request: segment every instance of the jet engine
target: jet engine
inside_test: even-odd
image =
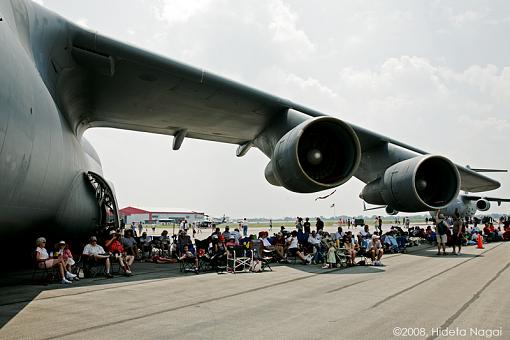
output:
[[[387,215],[397,215],[398,213],[398,211],[394,209],[390,206],[386,206],[385,211]]]
[[[482,198],[476,201],[476,206],[477,210],[482,211],[486,211],[490,209],[490,202],[487,200]]]
[[[439,209],[444,207],[457,197],[460,187],[460,175],[455,165],[445,157],[433,155],[424,155],[405,160],[395,164],[386,169],[382,177],[366,185],[360,195],[367,202],[373,204],[384,204],[390,206],[392,210],[407,212],[414,212],[434,210]]]
[[[358,137],[350,126],[342,121],[332,117],[318,117],[313,119],[306,120],[289,131],[276,143],[271,159],[265,169],[265,176],[269,183],[283,187],[294,192],[305,193],[315,192],[338,186],[347,181],[354,173],[359,165],[361,153]]]

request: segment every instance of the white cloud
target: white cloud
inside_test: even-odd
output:
[[[300,54],[303,52],[314,51],[315,47],[306,34],[302,29],[297,28],[296,23],[297,25],[298,16],[290,10],[290,8],[281,1],[269,2],[269,9],[272,17],[268,26],[269,30],[273,32],[273,40],[278,43],[285,43],[289,42],[296,45],[303,50],[297,50],[293,52]]]
[[[454,26],[459,27],[466,25],[472,24],[480,21],[487,17],[488,13],[487,9],[476,10],[469,10],[450,16],[449,20]]]
[[[390,2],[323,2],[257,1],[112,1],[118,15],[114,18],[104,11],[105,1],[90,0],[86,3],[55,0],[44,0],[45,6],[55,4],[52,9],[72,19],[89,18],[91,27],[121,40],[129,39],[135,45],[242,82],[277,96],[283,97],[429,151],[442,154],[461,164],[510,168],[506,139],[510,117],[510,46],[508,42],[510,4],[492,2],[466,5],[454,3],[406,2],[405,6]],[[331,214],[331,210],[315,204],[312,196],[295,194],[266,184],[263,173],[268,160],[255,149],[242,158],[234,158],[235,146],[186,139],[180,152],[169,152],[170,137],[121,131],[96,129],[87,132],[102,158],[106,176],[115,182],[121,204],[185,206],[218,215],[253,216],[312,215]],[[359,214],[361,205],[356,198],[363,185],[354,179],[337,190],[337,211]],[[507,175],[495,175],[503,184],[502,192],[490,195],[510,196],[510,181]]]
[[[187,0],[164,0],[160,2],[160,6],[156,12],[159,19],[165,21],[169,24],[180,23],[184,23],[189,21],[191,17],[198,14],[206,11],[211,3],[211,0],[195,0],[191,1]]]

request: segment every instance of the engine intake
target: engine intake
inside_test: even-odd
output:
[[[368,184],[364,188],[360,196],[369,203],[374,204],[385,204],[391,206],[392,209],[405,212],[415,212],[440,209],[444,207],[457,197],[460,187],[460,176],[456,167],[451,161],[444,157],[435,155],[424,155],[405,160],[395,164],[386,169],[382,178]]]
[[[306,121],[298,125],[284,135],[276,144],[271,159],[265,170],[266,179],[272,184],[282,186],[294,192],[305,193],[315,192],[338,186],[347,181],[354,173],[359,165],[361,153],[359,140],[351,127],[342,121],[332,117],[318,117]]]
[[[476,206],[477,210],[482,211],[486,211],[490,209],[490,202],[487,200],[482,198],[476,201]]]

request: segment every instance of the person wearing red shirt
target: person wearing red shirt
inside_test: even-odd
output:
[[[134,261],[134,256],[130,255],[127,255],[125,250],[120,241],[120,233],[113,229],[110,233],[111,238],[104,243],[107,249],[112,255],[116,259],[118,260],[120,265],[124,271],[126,275],[131,276],[132,272],[130,267]]]

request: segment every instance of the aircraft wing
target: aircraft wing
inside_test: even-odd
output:
[[[502,202],[510,202],[510,199],[503,198],[489,197],[482,196],[466,195],[462,195],[463,198],[467,200],[474,201],[476,201],[480,199],[484,199],[488,201],[497,202],[499,206]]]
[[[78,66],[58,83],[62,91],[58,91],[62,109],[77,134],[89,127],[109,127],[180,136],[208,140],[242,145],[252,141],[269,126],[274,119],[293,109],[311,117],[327,116],[325,114],[210,73],[114,40],[70,24],[69,37],[72,58]],[[358,137],[363,151],[388,142],[419,154],[427,154],[427,152],[349,123]],[[491,190],[500,187],[498,182],[457,164],[461,177],[461,189],[476,192]],[[67,83],[79,81],[86,88],[79,93],[65,90]]]

